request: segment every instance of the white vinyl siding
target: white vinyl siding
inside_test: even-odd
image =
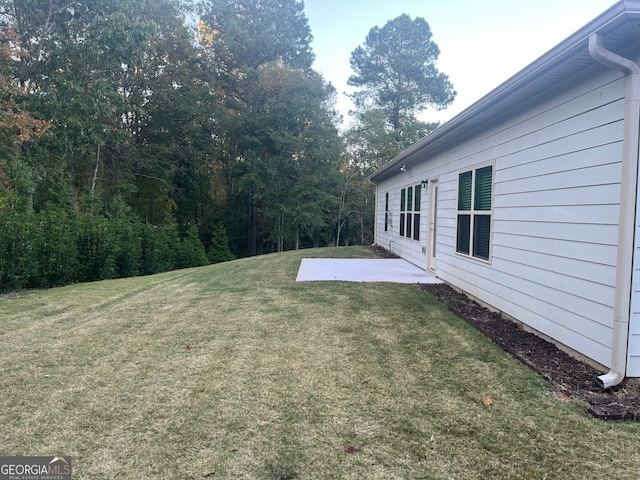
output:
[[[472,138],[461,139],[447,150],[412,167],[412,178],[439,178],[439,188],[437,256],[438,260],[436,274],[442,279],[603,365],[609,366],[611,354],[621,168],[625,83],[620,73],[599,67],[593,67],[556,86],[552,92],[532,98],[527,106],[511,117],[505,117]],[[491,262],[471,262],[456,251],[458,173],[491,161],[494,166]],[[632,322],[631,368],[640,376],[640,320]],[[636,280],[635,316],[640,318],[640,280]],[[389,188],[400,180],[398,176],[379,182]]]
[[[634,282],[631,309],[631,316],[630,320],[628,353],[627,368],[627,376],[634,377],[640,377],[640,289],[638,285],[638,256],[640,253],[640,249],[636,247],[636,258],[635,262],[636,266],[634,270]],[[638,237],[636,235],[636,242]]]
[[[640,181],[636,195],[638,203],[636,206],[636,223],[635,242],[634,263],[632,285],[631,313],[630,318],[627,369],[627,376],[640,377]]]

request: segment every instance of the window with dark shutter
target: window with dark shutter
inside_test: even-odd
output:
[[[418,241],[420,240],[421,200],[421,185],[416,185],[401,189],[400,195],[400,218],[399,235],[405,237]]]
[[[406,189],[401,189],[400,202],[400,219],[399,223],[400,223],[399,227],[400,231],[399,232],[400,236],[405,236],[405,217],[406,217],[405,213],[406,207]]]
[[[493,177],[493,165],[489,165],[459,173],[458,181],[458,200],[456,250],[460,254],[472,256],[484,260],[490,260],[491,244],[492,212]]]
[[[388,231],[390,217],[389,219],[389,195],[388,191],[385,195],[385,224],[384,228],[385,232]]]
[[[414,188],[414,203],[413,228],[413,239],[419,242],[420,237],[421,199],[421,185],[416,185]]]

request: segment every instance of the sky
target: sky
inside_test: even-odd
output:
[[[474,103],[616,3],[616,0],[304,0],[305,12],[314,38],[312,45],[316,58],[314,66],[338,91],[337,106],[344,118],[344,127],[349,121],[348,111],[353,106],[343,92],[353,91],[346,83],[352,73],[349,62],[352,51],[364,43],[369,30],[375,26],[382,27],[389,21],[406,12],[411,18],[422,17],[429,23],[433,35],[432,39],[441,51],[436,67],[448,76],[458,94],[454,103],[443,111],[427,110],[420,118],[426,121],[447,121]]]

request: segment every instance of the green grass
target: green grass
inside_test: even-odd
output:
[[[197,478],[234,479],[471,479],[506,478],[541,479],[640,478],[640,423],[606,423],[589,417],[547,394],[547,386],[537,375],[515,361],[415,285],[326,282],[295,283],[297,270],[302,256],[371,256],[368,250],[352,247],[275,254],[153,276],[93,283],[30,293],[0,302],[0,455],[73,455],[75,479],[193,479]],[[361,447],[350,454],[344,451],[347,446]],[[482,402],[488,397],[495,402],[489,407]]]

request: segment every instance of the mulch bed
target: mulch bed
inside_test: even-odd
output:
[[[631,420],[640,421],[640,387],[637,383],[630,381],[608,389],[603,388],[597,379],[603,372],[597,370],[559,349],[554,345],[539,337],[520,328],[517,324],[486,308],[446,284],[438,284],[432,285],[420,284],[421,289],[430,293],[447,306],[449,310],[471,324],[509,354],[524,364],[535,370],[551,383],[554,395],[565,401],[584,406],[585,411],[596,418],[607,420]]]

